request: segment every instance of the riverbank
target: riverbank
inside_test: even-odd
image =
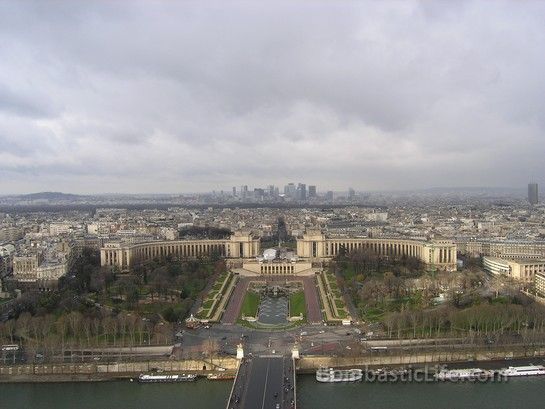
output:
[[[132,378],[136,377],[141,373],[158,371],[168,373],[193,373],[198,375],[205,376],[209,373],[236,373],[239,361],[233,357],[219,357],[199,360],[181,360],[101,363],[0,365],[0,382],[98,382]],[[350,357],[312,356],[302,356],[296,363],[296,370],[298,374],[312,373],[320,367],[348,368],[353,367],[366,368],[391,367],[421,367],[425,365],[462,365],[471,362],[507,362],[504,366],[508,366],[508,362],[514,360],[525,360],[529,361],[545,358],[545,348],[515,347],[503,347],[477,350],[467,349],[461,349],[453,351],[437,351],[421,353],[390,355],[388,350],[383,350],[374,354]]]
[[[8,365],[0,366],[0,382],[61,382],[84,381],[102,381],[133,378],[141,373],[157,371],[167,373],[192,373],[205,376],[209,373],[234,373],[238,366],[238,360],[230,357],[223,357],[204,360],[160,361],[127,362],[76,364],[36,364]]]
[[[545,355],[545,348],[535,348],[519,346],[515,347],[506,347],[486,348],[478,350],[461,348],[457,350],[423,352],[421,353],[390,355],[388,350],[384,350],[378,351],[370,355],[349,357],[306,356],[296,361],[296,369],[298,373],[311,373],[320,367],[334,367],[338,368],[355,367],[379,367],[416,366],[460,363],[469,362],[480,362],[501,361],[517,359],[542,359]]]
[[[102,382],[122,380],[133,378],[138,376],[138,374],[124,374],[120,375],[108,374],[62,374],[60,375],[16,375],[4,377],[0,377],[0,383],[59,383],[82,382]]]

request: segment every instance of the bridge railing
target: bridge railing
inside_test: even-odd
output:
[[[229,396],[226,407],[226,409],[230,409],[230,405],[233,397],[234,392],[237,382],[240,370],[240,369],[242,366],[244,358],[239,361],[239,362],[235,376]]]

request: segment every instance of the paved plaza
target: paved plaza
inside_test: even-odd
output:
[[[248,291],[249,285],[252,281],[265,281],[268,285],[281,284],[292,281],[298,281],[303,283],[307,316],[307,321],[312,324],[319,324],[323,322],[322,313],[317,289],[315,276],[284,276],[280,277],[276,276],[257,276],[255,277],[240,277],[234,290],[228,302],[224,313],[221,322],[230,325],[235,324],[239,318],[240,312],[246,291]],[[265,324],[282,324],[287,322],[287,318],[289,314],[289,304],[286,297],[280,297],[276,299],[272,298],[266,298],[261,302],[258,315],[258,322]]]

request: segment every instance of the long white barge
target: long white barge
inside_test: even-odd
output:
[[[501,370],[499,372],[499,376],[510,377],[533,376],[538,376],[545,375],[545,366],[539,365],[530,365],[526,366],[509,367]]]
[[[183,374],[165,375],[161,375],[139,374],[138,381],[142,383],[165,383],[188,382],[196,381],[197,375],[191,374]]]
[[[462,381],[485,380],[494,377],[494,372],[477,368],[469,368],[467,369],[449,369],[451,370],[444,369],[438,372],[435,376],[436,379],[442,381]]]
[[[350,382],[361,381],[363,377],[363,373],[362,369],[349,369],[345,370],[329,368],[319,368],[316,372],[316,380],[319,382],[329,383],[344,382]]]

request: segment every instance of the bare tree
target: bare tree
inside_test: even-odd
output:
[[[123,347],[125,345],[127,329],[128,325],[128,318],[126,313],[120,313],[117,317],[118,326],[119,328],[120,334],[122,338],[122,343]]]
[[[130,346],[133,346],[135,343],[135,334],[137,327],[137,323],[139,320],[139,316],[138,316],[134,314],[130,314],[129,316],[128,314],[126,318],[127,322],[127,327],[130,338]]]
[[[90,340],[92,333],[92,319],[88,317],[84,317],[81,322],[81,330],[82,328],[84,335],[85,333],[87,347],[90,347]]]
[[[45,339],[50,336],[54,323],[54,317],[50,314],[46,314],[43,318],[41,329],[42,335],[42,339],[46,340]]]
[[[82,319],[82,314],[76,311],[72,311],[68,316],[68,321],[72,338],[71,337],[72,350],[78,346],[79,346],[81,350],[81,335],[80,330]],[[72,351],[71,357],[74,355]]]
[[[5,322],[3,327],[4,329],[4,333],[9,339],[11,344],[15,343],[14,342],[14,337],[16,329],[16,321],[12,319]]]
[[[31,314],[28,312],[23,312],[18,318],[16,322],[16,334],[20,337],[24,339],[28,337],[30,320],[31,320]]]
[[[30,321],[29,324],[30,333],[34,339],[37,344],[41,343],[42,335],[43,318],[39,316],[33,316]]]
[[[107,338],[113,337],[114,346],[116,346],[117,345],[116,340],[117,342],[118,326],[118,322],[116,318],[114,317],[108,316],[103,319],[103,325]]]
[[[92,327],[93,333],[95,337],[95,345],[98,346],[99,344],[99,340],[101,325],[101,320],[97,318],[93,318],[92,321]]]

